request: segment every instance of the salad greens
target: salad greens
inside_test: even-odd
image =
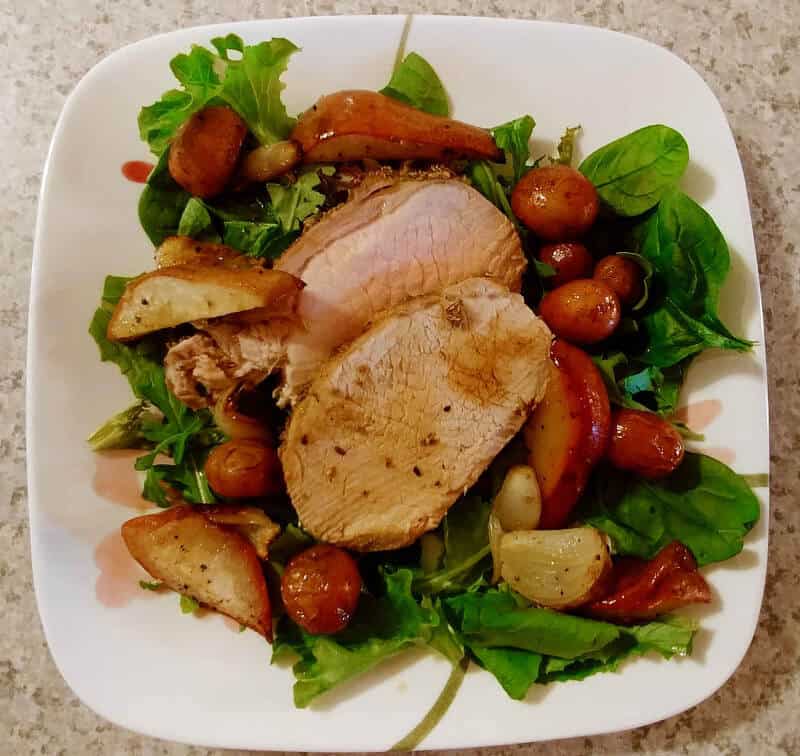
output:
[[[165,153],[179,126],[193,114],[209,104],[229,104],[245,121],[249,129],[262,144],[271,144],[285,138],[290,132],[295,120],[288,116],[280,95],[285,86],[281,81],[291,55],[299,49],[286,39],[277,38],[251,46],[245,45],[241,38],[234,34],[210,40],[217,54],[201,46],[193,45],[189,53],[176,56],[170,63],[171,70],[183,88],[169,90],[156,102],[142,109],[138,119],[140,136],[150,147],[154,154],[160,156]]]
[[[438,529],[407,550],[361,557],[365,585],[354,620],[343,630],[331,636],[310,635],[283,615],[277,623],[272,663],[293,660],[295,704],[305,708],[321,695],[408,648],[433,648],[453,665],[453,672],[433,712],[399,744],[412,748],[434,724],[454,696],[470,658],[493,674],[511,698],[523,699],[533,684],[576,679],[615,669],[626,659],[653,651],[667,658],[690,653],[694,624],[668,616],[637,626],[622,626],[534,607],[507,587],[490,587],[491,557],[487,531],[492,497],[518,450],[512,442],[478,484],[451,508]],[[617,246],[609,249],[636,262],[643,269],[644,293],[604,351],[593,354],[613,404],[673,416],[690,359],[709,347],[745,351],[752,345],[730,333],[718,316],[719,294],[730,265],[728,246],[710,215],[676,187],[690,159],[685,138],[667,126],[653,124],[628,134],[589,155],[578,168],[595,186],[606,208],[602,228]],[[171,178],[168,167],[170,141],[190,115],[210,104],[229,104],[246,122],[255,140],[267,145],[286,138],[294,124],[281,99],[283,73],[297,46],[282,38],[251,46],[231,33],[175,57],[170,65],[179,85],[139,112],[140,135],[159,159],[142,192],[138,206],[141,225],[154,246],[174,234],[223,243],[254,257],[277,258],[301,232],[304,223],[326,206],[325,184],[336,171],[334,166],[307,166],[286,180],[207,200],[191,196]],[[647,481],[601,465],[580,502],[579,519],[609,535],[615,553],[648,559],[675,539],[689,547],[700,566],[730,558],[743,548],[743,539],[759,517],[759,504],[745,479],[711,457],[691,453],[666,480]],[[144,496],[160,506],[170,506],[176,495],[191,503],[215,502],[202,469],[208,450],[224,439],[207,410],[193,411],[169,393],[162,362],[166,345],[154,336],[131,345],[109,341],[106,334],[113,309],[131,279],[109,275],[89,329],[104,361],[115,363],[128,380],[137,403],[112,418],[88,439],[93,449],[142,448],[136,467],[145,473]],[[506,161],[472,161],[463,170],[475,188],[506,214],[520,233],[534,283],[523,292],[535,303],[553,269],[535,260],[533,238],[514,215],[509,198],[517,181],[543,161],[572,165],[579,126],[565,130],[554,157],[531,159],[530,142],[535,120],[527,114],[490,129]],[[435,70],[414,51],[400,60],[382,93],[433,115],[449,115],[448,96]],[[289,559],[314,541],[292,520],[269,547],[268,576],[280,575]],[[199,606],[193,598],[181,596],[180,609],[189,614]],[[162,583],[140,582],[144,589],[157,590]]]
[[[585,522],[607,533],[611,537],[616,553],[650,559],[666,544],[678,540],[691,550],[700,566],[730,558],[742,551],[744,537],[759,519],[759,503],[748,484],[723,463],[705,455],[687,453],[681,466],[664,480],[652,481],[626,476],[609,468],[602,468],[595,472],[593,483],[583,499],[584,508],[581,513]]]
[[[126,282],[132,279],[108,275],[104,287],[101,302],[90,323],[89,332],[99,347],[101,360],[115,363],[128,380],[134,394],[144,405],[141,411],[115,416],[91,436],[105,440],[103,448],[122,448],[111,444],[112,437],[125,448],[146,448],[149,452],[136,460],[136,469],[146,473],[143,496],[162,507],[171,505],[163,485],[168,485],[191,503],[210,503],[216,501],[206,481],[202,466],[207,450],[221,441],[224,436],[214,427],[210,412],[192,410],[175,398],[166,386],[162,345],[153,339],[144,338],[132,346],[108,340],[107,330],[113,308],[121,296]],[[173,458],[171,463],[160,463],[156,460],[160,455]],[[133,447],[129,443],[135,438],[139,442]],[[124,422],[124,432],[117,431]]]
[[[689,159],[688,145],[682,135],[673,129],[662,125],[651,125],[633,132],[595,151],[580,164],[579,169],[595,186],[600,197],[618,216],[638,216],[656,205],[664,194],[675,186],[687,167]]]
[[[381,91],[381,93],[428,113],[440,116],[449,116],[450,108],[447,94],[442,83],[432,66],[422,56],[412,51],[395,69],[389,82]]]

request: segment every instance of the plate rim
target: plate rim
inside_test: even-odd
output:
[[[634,41],[667,55],[693,74],[719,109],[732,139],[733,134],[727,115],[717,96],[698,71],[673,51],[637,35],[596,26],[557,21],[465,15],[423,14],[353,14],[251,19],[183,27],[155,34],[125,45],[101,58],[78,81],[64,101],[47,150],[38,197],[30,280],[26,346],[26,396],[25,401],[26,469],[32,574],[38,612],[50,656],[66,684],[85,706],[105,719],[126,730],[181,743],[228,748],[250,748],[252,744],[225,738],[214,741],[206,738],[201,742],[164,727],[139,723],[133,725],[105,708],[102,701],[89,700],[72,677],[67,674],[53,647],[52,630],[46,619],[49,610],[42,597],[43,559],[37,537],[41,534],[43,513],[38,505],[38,480],[34,473],[39,423],[36,402],[40,355],[36,352],[39,330],[39,293],[43,271],[42,229],[52,200],[48,188],[54,153],[80,95],[104,69],[118,58],[167,39],[189,33],[200,35],[212,32],[233,32],[255,24],[335,24],[342,21],[356,21],[367,24],[382,20],[409,18],[431,20],[442,24],[459,23],[551,27],[565,27]],[[637,716],[621,717],[628,723],[587,731],[577,726],[574,731],[548,740],[556,740],[574,737],[591,737],[624,731],[656,723],[675,716],[698,705],[715,694],[736,672],[752,645],[762,607],[769,553],[769,533],[770,491],[768,487],[762,495],[761,527],[763,527],[764,557],[758,600],[754,605],[747,642],[712,687],[706,688],[677,707],[670,707],[642,718]],[[758,277],[759,259],[755,252],[755,314],[764,354],[759,364],[763,371],[761,383],[766,411],[764,418],[768,455],[770,444],[769,391],[761,284]],[[516,738],[490,737],[482,741],[442,746],[419,746],[420,750],[432,748],[476,748],[542,741],[523,741]],[[353,750],[376,751],[385,749],[371,742],[323,748],[314,744],[302,746],[304,750],[341,752]],[[746,223],[754,251],[756,247],[748,186],[737,146],[737,167],[747,199]],[[299,748],[298,743],[277,738],[269,743],[269,748]]]

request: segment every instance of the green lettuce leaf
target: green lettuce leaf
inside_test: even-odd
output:
[[[450,110],[447,94],[441,81],[432,66],[422,56],[412,51],[395,69],[389,82],[380,92],[385,95],[428,113],[440,116],[449,116]]]
[[[663,547],[676,539],[691,550],[700,566],[732,558],[742,550],[744,537],[758,520],[760,511],[758,500],[746,482],[723,463],[705,455],[687,453],[681,466],[666,479],[655,481],[634,478],[607,468],[601,468],[594,475],[592,484],[583,497],[581,516],[585,522],[607,533],[611,537],[616,553],[650,559]]]
[[[581,129],[580,125],[573,127],[567,127],[557,146],[557,153],[555,158],[555,162],[568,166],[572,166],[576,138]]]
[[[578,168],[595,186],[601,199],[617,214],[623,216],[635,216],[640,215],[656,205],[665,193],[677,185],[688,164],[689,156],[688,145],[680,133],[664,125],[651,125],[635,131],[600,148],[587,157]]]
[[[294,687],[294,702],[299,709],[308,706],[314,699],[338,685],[367,671],[388,658],[406,649],[430,643],[434,630],[442,621],[434,606],[429,603],[425,606],[418,603],[411,594],[412,573],[408,570],[399,570],[385,576],[385,595],[377,599],[367,595],[362,596],[356,616],[345,630],[333,636],[318,636],[307,634],[285,618],[279,624],[273,648],[273,663],[283,661],[291,656],[300,657],[293,667],[296,680]],[[445,644],[437,635],[436,648],[447,648],[447,655],[454,655],[452,643]]]
[[[235,34],[211,39],[217,55],[202,46],[193,45],[189,53],[176,56],[170,63],[171,70],[183,88],[170,90],[152,105],[142,108],[138,119],[140,135],[156,155],[164,154],[177,129],[194,113],[207,105],[217,103],[228,104],[241,116],[261,144],[271,144],[287,137],[295,121],[287,115],[280,96],[285,85],[280,81],[291,55],[299,49],[286,39],[276,38],[249,47]],[[235,52],[238,57],[232,58],[230,52]]]
[[[272,211],[284,233],[299,231],[304,220],[317,213],[325,202],[325,195],[316,190],[321,181],[321,174],[331,176],[335,171],[334,166],[325,166],[311,169],[301,174],[294,183],[287,185],[275,183],[267,184],[267,189],[272,205]]]

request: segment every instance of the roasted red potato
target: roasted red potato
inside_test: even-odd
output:
[[[546,280],[551,286],[557,287],[576,279],[590,277],[593,269],[593,259],[587,248],[583,244],[576,242],[562,242],[543,246],[539,251],[538,257],[540,261],[551,266],[555,271],[556,275]]]
[[[665,546],[650,562],[629,557],[616,560],[606,590],[601,598],[592,601],[583,607],[583,612],[600,619],[616,622],[634,622],[651,619],[692,603],[709,603],[712,597],[710,588],[704,578],[697,570],[697,564],[691,552],[678,541]]]
[[[247,133],[247,126],[237,113],[227,106],[208,106],[193,115],[180,128],[170,146],[168,166],[170,174],[176,182],[192,195],[203,198],[210,198],[222,192],[234,173],[243,141]]]
[[[253,498],[265,496],[279,492],[283,486],[282,468],[276,450],[267,444],[253,439],[239,439],[226,442],[215,447],[208,456],[204,469],[209,484],[214,492],[227,498]]]
[[[675,470],[683,460],[685,448],[682,436],[675,427],[654,413],[629,409],[620,409],[615,412],[611,424],[612,429],[611,438],[607,452],[608,459],[617,468],[630,471],[649,479],[655,479],[667,476]]]
[[[561,340],[556,340],[550,350],[555,367],[545,397],[530,417],[525,427],[524,436],[529,452],[529,462],[536,472],[542,494],[542,510],[539,529],[563,528],[586,484],[591,469],[605,453],[610,433],[610,406],[606,389],[602,377],[592,361],[583,351]]]
[[[354,614],[358,604],[362,581],[355,561],[346,551],[328,544],[320,544],[307,549],[293,557],[286,566],[281,581],[281,594],[287,613],[293,621],[312,634],[329,634],[337,632],[345,628]]]
[[[179,593],[191,596],[203,604],[232,618],[241,624],[254,629],[271,641],[272,635],[271,607],[265,579],[255,548],[244,536],[232,529],[212,522],[209,518],[187,506],[177,506],[161,513],[134,518],[123,524],[121,534],[131,555],[151,575]]]
[[[301,145],[304,163],[329,162],[345,162],[364,159],[383,160],[426,159],[444,160],[460,157],[501,161],[503,154],[487,130],[447,118],[426,113],[379,93],[363,90],[347,90],[324,96],[300,117],[290,137]]]
[[[522,177],[512,192],[511,205],[514,212],[525,225],[541,238],[551,241],[567,241],[581,236],[591,228],[599,211],[598,195],[592,183],[578,171],[566,165],[556,164],[531,170]]]
[[[622,304],[630,307],[634,305],[641,299],[643,292],[643,272],[639,265],[631,259],[617,255],[610,255],[599,260],[594,269],[593,278],[604,283],[614,291]]]
[[[608,338],[618,326],[621,318],[621,306],[616,294],[603,282],[591,279],[578,279],[565,284],[545,294],[540,303],[539,310],[541,316],[556,336],[578,344],[593,344]]]

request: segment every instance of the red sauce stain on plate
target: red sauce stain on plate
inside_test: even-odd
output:
[[[132,600],[148,593],[140,587],[139,580],[151,579],[130,555],[119,531],[115,530],[105,537],[96,547],[94,555],[95,563],[100,571],[95,584],[96,599],[104,606],[111,608],[120,608],[129,604]]]
[[[134,466],[134,460],[143,453],[136,450],[116,450],[102,452],[95,454],[95,472],[93,480],[93,488],[96,494],[111,502],[127,507],[142,511],[152,508],[152,505],[141,497],[141,484]]]
[[[701,431],[708,427],[721,413],[722,409],[722,402],[718,399],[710,399],[693,403],[678,409],[675,414],[675,418],[686,425],[691,429],[695,431]]]
[[[140,183],[145,183],[154,166],[153,164],[143,161],[128,161],[122,164],[121,169],[123,176],[131,182]]]

